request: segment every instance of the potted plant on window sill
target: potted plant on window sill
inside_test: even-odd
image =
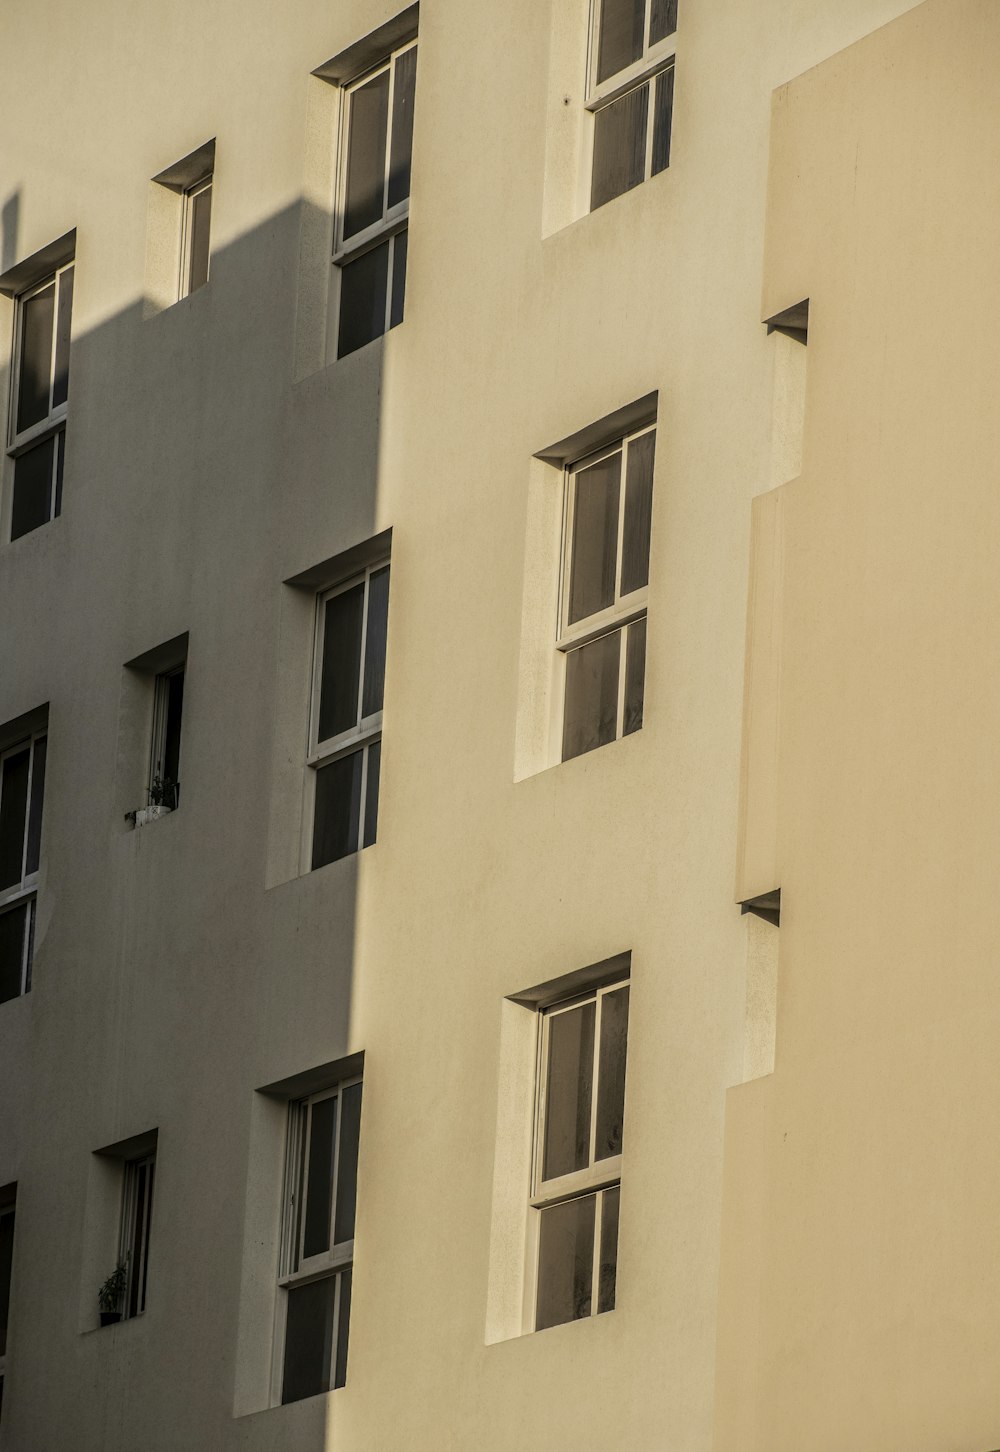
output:
[[[148,789],[148,805],[126,815],[132,820],[134,826],[138,827],[171,813],[176,808],[179,783],[155,774]]]
[[[120,1262],[100,1288],[98,1294],[101,1327],[119,1322],[122,1318],[122,1314],[127,1278],[126,1266]]]

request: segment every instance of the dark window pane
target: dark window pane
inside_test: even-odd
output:
[[[625,595],[648,584],[648,569],[655,438],[654,430],[635,439],[629,446],[627,468],[621,579],[620,594]]]
[[[333,1186],[334,1149],[336,1132],[337,1095],[317,1101],[311,1106],[308,1155],[308,1164],[305,1200],[305,1217],[302,1256],[306,1258],[329,1250]]]
[[[572,624],[614,604],[621,463],[621,453],[617,452],[574,473],[574,514],[568,619]]]
[[[340,1243],[352,1240],[354,1236],[356,1207],[358,1154],[362,1089],[361,1084],[354,1084],[341,1091],[341,1124],[334,1224],[334,1243]]]
[[[362,705],[362,718],[381,711],[383,705],[389,581],[389,567],[387,566],[372,573],[369,579],[368,600],[368,614],[365,653],[364,683]]]
[[[403,321],[406,266],[408,247],[408,230],[404,228],[395,234],[393,246],[393,266],[391,292],[389,328],[394,327]]]
[[[629,996],[628,986],[603,996],[601,1004],[601,1022],[598,1061],[598,1088],[595,1133],[595,1161],[622,1153]]]
[[[616,1186],[603,1192],[602,1201],[598,1313],[612,1310],[615,1304],[620,1193],[620,1188]]]
[[[44,419],[49,411],[49,397],[55,291],[53,283],[23,303],[17,417],[16,427],[19,432]]]
[[[655,83],[656,87],[651,174],[657,175],[669,166],[672,122],[672,111],[674,88],[674,67],[672,66],[657,77]]]
[[[55,440],[51,437],[15,458],[12,506],[11,540],[16,539],[49,521],[52,510],[52,483]]]
[[[189,224],[190,230],[188,291],[193,292],[207,282],[209,273],[210,249],[210,232],[212,197],[212,184],[189,198]]]
[[[329,1391],[333,1341],[336,1285],[337,1277],[330,1277],[291,1288],[287,1292],[287,1305],[282,1392],[282,1404]]]
[[[385,330],[385,316],[389,241],[385,241],[341,269],[341,285],[338,344],[338,357],[343,357],[382,335]]]
[[[364,584],[360,583],[331,597],[325,602],[319,709],[318,740],[322,742],[356,726],[358,721],[358,703],[361,663],[361,646],[364,600]]]
[[[643,721],[645,652],[646,646],[646,618],[644,617],[628,627],[626,651],[626,669],[623,735],[628,735],[641,728]]]
[[[147,1295],[149,1255],[153,1193],[155,1172],[155,1160],[151,1160],[146,1168],[147,1176],[145,1191],[145,1225],[142,1243],[142,1260],[138,1310],[142,1312],[145,1308]]]
[[[0,1213],[0,1356],[4,1355],[6,1351],[13,1249],[13,1241],[15,1217],[13,1212]]]
[[[0,1004],[20,995],[22,991],[22,977],[24,969],[25,930],[27,925],[30,904],[22,902],[16,907],[0,915]]]
[[[545,1133],[542,1178],[548,1180],[586,1167],[590,1161],[590,1136],[594,1049],[595,1003],[591,1001],[573,1009],[550,1016],[545,1108]]]
[[[363,842],[363,848],[373,845],[376,839],[380,769],[381,740],[368,747],[368,759],[365,795],[365,808]]]
[[[134,1217],[131,1242],[128,1248],[129,1289],[126,1315],[132,1317],[142,1310],[143,1255],[146,1242],[146,1182],[148,1166],[140,1163],[135,1169],[134,1199]]]
[[[619,659],[621,631],[615,631],[568,653],[566,665],[566,688],[563,733],[563,760],[567,760],[614,740],[617,733]]]
[[[392,207],[410,195],[410,184],[414,99],[417,50],[415,46],[396,58],[395,69],[388,190],[388,206]]]
[[[385,177],[389,82],[388,68],[353,91],[349,99],[350,109],[345,209],[343,237],[348,238],[382,218]]]
[[[166,714],[164,738],[164,757],[162,767],[162,775],[165,782],[172,784],[173,790],[168,793],[167,805],[176,807],[178,803],[179,762],[184,688],[184,670],[178,670],[165,677],[164,686],[166,694]]]
[[[53,515],[57,516],[61,513],[65,452],[65,430],[61,429],[56,436],[56,483]]]
[[[30,749],[27,746],[4,759],[0,776],[0,889],[10,887],[22,881],[28,790]]]
[[[653,45],[673,34],[677,28],[677,13],[678,5],[677,0],[652,0],[649,36],[649,45]]]
[[[536,1329],[542,1329],[588,1316],[591,1312],[595,1218],[595,1196],[591,1195],[544,1209],[541,1214],[536,1320]]]
[[[595,124],[591,208],[595,209],[642,182],[645,174],[645,149],[649,82],[598,110],[595,116]]]
[[[598,42],[598,67],[597,78],[600,82],[622,70],[640,58],[643,48],[643,33],[645,14],[645,0],[602,0]]]
[[[25,873],[30,874],[37,871],[39,866],[41,825],[47,746],[47,737],[41,737],[35,740],[32,756]]]
[[[352,1284],[352,1271],[350,1267],[339,1275],[339,1297],[337,1343],[334,1383],[335,1389],[346,1384],[349,1326]]]
[[[53,407],[68,401],[68,380],[74,271],[74,267],[69,267],[59,276],[55,349],[55,362],[52,401]]]
[[[361,782],[362,752],[358,751],[317,770],[312,868],[316,869],[357,851]]]
[[[27,903],[27,943],[24,966],[24,982],[23,990],[26,994],[31,990],[34,942],[37,911],[37,900],[33,896]]]

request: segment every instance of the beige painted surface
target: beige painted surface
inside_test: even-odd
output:
[[[775,1074],[728,1096],[716,1452],[983,1452],[1000,1444],[998,1299],[1000,1295],[995,1199],[998,890],[997,632],[1000,501],[996,484],[999,279],[996,264],[1000,8],[986,0],[933,0],[779,91],[774,101],[764,314],[794,297],[811,297],[808,400],[802,476],[785,489],[778,816],[782,910]]]
[[[813,74],[778,101],[771,229],[777,228],[760,306],[771,91],[909,8],[902,0],[682,2],[670,171],[591,215],[579,215],[574,126],[555,136],[553,86],[579,50],[570,0],[423,0],[405,321],[384,342],[322,367],[333,142],[329,96],[310,72],[394,13],[389,0],[129,4],[10,0],[0,10],[0,248],[4,270],[77,227],[76,294],[64,514],[0,552],[0,723],[49,702],[49,754],[34,991],[0,1008],[0,1184],[18,1180],[17,1244],[3,1434],[14,1452],[709,1452],[713,1439],[726,1091],[767,1056],[749,1023],[746,926],[734,905],[751,499],[776,482],[775,351],[759,320],[813,297],[809,403],[800,493],[787,521],[782,683],[784,893],[777,1072],[730,1095],[726,1248],[749,1246],[741,1274],[727,1280],[722,1324],[765,1358],[719,1384],[748,1448],[817,1447],[805,1410],[845,1415],[844,1377],[907,1324],[904,1284],[969,1418],[985,1402],[992,831],[992,6],[948,0]],[[618,1303],[614,1313],[535,1335],[508,1335],[495,1264],[497,1131],[514,1097],[501,1084],[504,996],[632,949],[632,996]],[[645,720],[642,732],[555,769],[518,738],[527,571],[544,571],[527,530],[548,518],[533,454],[653,390],[659,393]],[[281,1128],[255,1090],[306,1068],[365,1050],[350,1376],[346,1389],[289,1408],[264,1409]],[[359,857],[294,876],[305,723],[301,600],[282,582],[391,527],[393,568],[378,844]],[[110,1331],[80,1331],[101,1257],[91,1151],[154,1127],[160,1130],[147,1314]],[[189,636],[179,812],[130,833],[122,819],[122,665],[187,631]],[[216,137],[210,284],[175,307],[147,304],[151,178]],[[874,1173],[859,1188],[850,1175],[870,1161],[909,1176],[924,1209],[890,1236]],[[925,145],[890,186],[896,88],[912,83]],[[865,1336],[847,1337],[849,1252],[871,1308],[883,1265],[892,1297]],[[783,1170],[775,1093],[792,1090],[799,1176]],[[982,1245],[974,1265],[938,1263],[907,1282],[922,1246]],[[823,1381],[816,1325],[837,1336],[845,1376]],[[780,1376],[783,1326],[803,1330],[795,1376]],[[859,194],[847,135],[869,137]],[[0,348],[8,349],[13,308],[0,298]],[[961,1227],[950,1218],[956,1178],[966,1187]]]

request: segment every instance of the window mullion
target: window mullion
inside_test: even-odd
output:
[[[335,1226],[337,1191],[339,1175],[343,1112],[343,1094],[339,1089],[336,1096],[334,1151],[333,1162],[331,1169],[329,1225],[329,1252],[332,1253],[335,1242],[334,1228]],[[363,811],[363,778],[362,780],[361,810]]]
[[[592,1269],[591,1316],[598,1314],[600,1291],[601,1246],[601,1235],[603,1212],[604,1190],[599,1190],[595,1196],[594,1231]]]
[[[360,731],[363,718],[363,701],[365,681],[366,652],[367,642],[371,569],[365,571],[362,607],[362,620],[359,656],[359,676],[358,683],[355,730]]]
[[[305,1224],[304,1202],[307,1196],[311,1142],[311,1129],[312,1107],[311,1102],[305,1105],[302,1126],[303,1142],[299,1188],[300,1203],[297,1210],[295,1267],[300,1267],[304,1259],[304,1246]]]
[[[591,1094],[589,1148],[589,1166],[593,1166],[596,1162],[597,1113],[598,1106],[600,1045],[602,1010],[601,995],[597,994],[594,1001],[595,1005],[594,1040],[592,1052]],[[621,679],[619,685],[619,716],[621,713]],[[623,653],[620,649],[620,658]],[[621,734],[619,722],[619,735]]]
[[[646,141],[644,163],[644,181],[650,181],[652,174],[653,139],[655,122],[656,98],[656,93],[661,72],[657,72],[647,81],[648,94],[646,124]]]
[[[385,150],[383,159],[382,220],[385,220],[388,209],[388,196],[392,135],[392,124],[395,84],[395,55],[391,54],[389,60],[388,68],[389,76],[389,85],[387,97],[387,110]]]
[[[628,460],[627,441],[623,439],[621,447],[621,459],[616,549],[615,584],[615,605],[619,606],[621,599],[621,584],[624,544],[625,520],[625,506]]]

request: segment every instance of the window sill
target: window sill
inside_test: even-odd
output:
[[[131,822],[133,828],[138,828],[172,814],[176,809],[162,804],[152,804],[146,807],[137,809],[125,814],[125,819]]]

